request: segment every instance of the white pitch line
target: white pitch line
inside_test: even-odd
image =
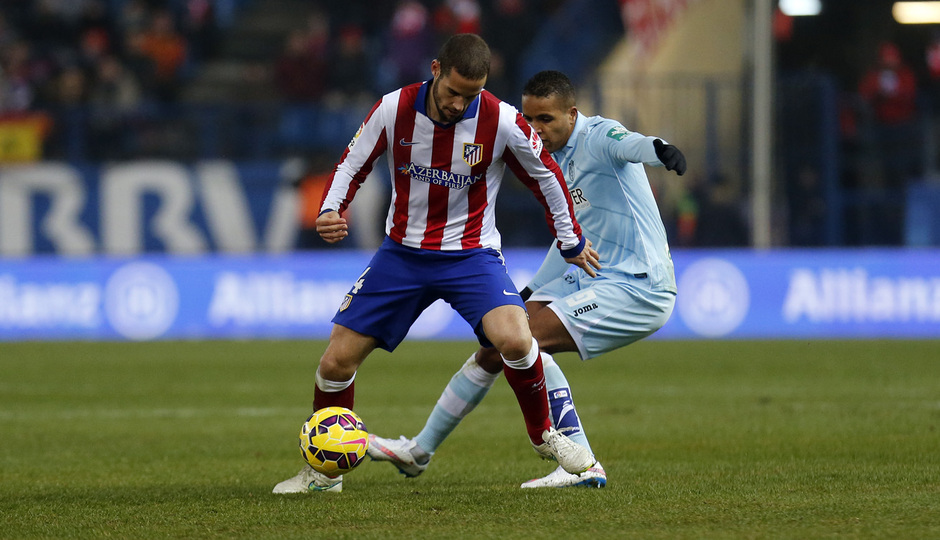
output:
[[[289,408],[259,407],[245,407],[232,409],[216,408],[169,408],[147,409],[123,409],[119,408],[97,409],[72,409],[57,411],[55,415],[57,420],[85,419],[92,418],[96,419],[155,418],[183,418],[216,417],[222,414],[233,416],[257,418],[285,416],[298,414],[298,410]],[[26,411],[0,410],[0,421],[30,420],[37,418],[48,418],[48,411]]]

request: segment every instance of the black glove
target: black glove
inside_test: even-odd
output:
[[[655,139],[653,142],[655,152],[657,157],[663,164],[666,170],[673,171],[674,169],[680,177],[685,173],[687,167],[685,158],[682,152],[675,146],[666,144],[660,139]]]

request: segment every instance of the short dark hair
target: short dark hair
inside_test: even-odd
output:
[[[443,77],[449,75],[452,68],[460,75],[471,80],[480,80],[489,76],[491,51],[483,38],[475,34],[466,33],[453,35],[444,43],[439,52],[437,57]]]
[[[566,107],[571,107],[575,105],[576,101],[576,95],[574,87],[568,77],[563,72],[552,70],[546,70],[537,73],[528,80],[523,89],[523,95],[541,98],[546,98],[556,95],[561,99]]]

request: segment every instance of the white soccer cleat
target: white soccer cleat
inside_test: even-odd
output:
[[[544,459],[554,459],[567,472],[573,474],[583,473],[596,463],[596,459],[587,448],[573,441],[557,430],[551,428],[542,433],[542,437],[545,442],[539,445],[532,445],[536,452]]]
[[[553,488],[576,487],[588,487],[601,488],[606,486],[607,480],[605,471],[599,462],[597,462],[585,472],[578,474],[572,474],[567,472],[559,466],[555,471],[541,478],[534,479],[521,484],[520,488]]]
[[[429,464],[429,460],[422,464],[417,461],[413,452],[417,445],[415,441],[402,436],[397,440],[383,438],[370,434],[367,452],[371,459],[377,461],[386,461],[392,463],[405,477],[416,477],[426,470]]]
[[[273,490],[274,494],[303,493],[320,491],[337,492],[342,492],[342,476],[331,478],[312,469],[309,465],[305,465],[296,476],[281,482],[276,485]]]

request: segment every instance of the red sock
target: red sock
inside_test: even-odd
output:
[[[504,363],[503,370],[507,380],[514,392],[523,414],[528,434],[532,443],[538,445],[543,443],[542,433],[551,427],[545,380],[541,359],[539,358],[531,367],[519,370],[508,367]]]
[[[351,410],[353,409],[354,399],[354,381],[346,388],[337,392],[328,392],[321,390],[317,385],[315,388],[313,407],[314,411],[327,407],[334,406],[344,407]]]

